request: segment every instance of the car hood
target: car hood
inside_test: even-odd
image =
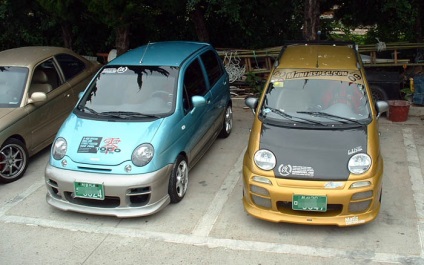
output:
[[[139,144],[151,142],[154,136],[162,124],[163,119],[158,119],[151,121],[125,122],[92,120],[79,118],[75,114],[71,114],[62,127],[57,137],[65,137],[68,147],[66,155],[77,163],[85,164],[111,166],[120,164],[131,159],[132,152]]]
[[[343,181],[347,180],[350,174],[348,167],[348,161],[354,154],[367,151],[367,137],[366,126],[355,128],[331,130],[320,129],[305,129],[281,127],[264,124],[262,127],[262,133],[260,143],[260,148],[272,151],[276,157],[276,165],[274,172],[277,178],[308,180],[324,180]]]
[[[13,112],[14,108],[0,108],[0,119],[1,119],[10,113]]]

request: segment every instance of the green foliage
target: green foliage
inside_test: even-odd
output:
[[[263,89],[263,81],[261,77],[260,77],[256,74],[252,72],[248,72],[246,75],[245,83],[246,83],[249,88],[250,88],[252,93],[256,95],[260,95]]]
[[[76,52],[92,55],[98,52],[106,52],[115,47],[116,27],[128,27],[130,48],[136,47],[149,41],[174,40],[198,40],[190,14],[196,10],[201,10],[211,43],[216,47],[254,49],[279,46],[286,40],[302,39],[301,29],[304,21],[304,4],[306,0],[270,0],[266,2],[255,0],[250,1],[234,0],[118,0],[111,1],[93,0],[0,0],[0,49],[29,45],[64,45],[63,31],[67,30],[73,48]],[[327,10],[337,4],[341,7],[336,10],[336,20],[329,22],[321,20],[322,39],[353,40],[360,44],[376,43],[376,37],[384,42],[399,41],[415,42],[416,38],[423,35],[422,29],[417,27],[424,18],[422,0],[322,0],[320,3],[322,10]],[[367,36],[352,35],[352,29],[361,26],[372,26]],[[339,28],[344,34],[329,34],[335,27]]]

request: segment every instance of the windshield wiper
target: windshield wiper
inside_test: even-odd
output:
[[[137,118],[154,118],[158,119],[161,118],[160,116],[156,115],[139,113],[139,112],[118,111],[117,111],[110,111],[106,112],[103,112],[99,114],[102,115],[120,118],[120,119]]]
[[[299,122],[306,123],[314,124],[327,125],[320,122],[313,120],[302,118],[290,115],[278,109],[268,107],[264,107],[266,108],[270,110],[271,110],[271,112],[275,113],[285,118],[295,122]]]
[[[300,111],[296,113],[304,114],[308,114],[312,116],[321,117],[327,118],[336,121],[338,121],[345,124],[350,123],[354,123],[362,125],[362,123],[357,120],[341,116],[331,114],[324,112],[314,111],[310,112],[306,111]]]
[[[96,111],[86,106],[84,106],[80,105],[79,107],[78,105],[78,109],[81,111],[83,111],[87,110],[91,113],[97,115],[98,115],[100,114]]]

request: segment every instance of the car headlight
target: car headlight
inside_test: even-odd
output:
[[[58,137],[53,144],[52,149],[52,156],[55,160],[59,160],[63,158],[66,154],[67,150],[67,143],[65,139],[61,137]]]
[[[147,165],[152,159],[154,154],[154,149],[152,145],[150,144],[145,143],[140,145],[133,151],[132,156],[132,160],[133,164],[140,167],[143,166]]]
[[[367,154],[363,153],[358,153],[351,157],[348,163],[348,167],[349,171],[353,174],[361,174],[365,172],[370,168],[371,164],[371,159]]]
[[[271,151],[262,149],[256,152],[254,156],[254,161],[255,163],[260,169],[265,170],[271,170],[275,167],[276,163],[276,159],[274,155]]]

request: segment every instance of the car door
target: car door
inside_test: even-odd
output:
[[[207,79],[208,91],[209,98],[208,113],[205,117],[204,123],[210,125],[209,129],[206,135],[206,138],[211,139],[217,135],[221,131],[224,115],[224,113],[228,99],[228,76],[223,68],[222,63],[220,59],[216,53],[212,50],[208,50],[200,56]]]
[[[188,122],[187,126],[189,126],[193,133],[187,145],[188,153],[189,151],[190,160],[197,158],[205,145],[206,141],[205,136],[211,124],[205,123],[205,117],[209,112],[211,96],[207,88],[207,84],[205,79],[204,72],[199,59],[195,59],[189,64],[184,73],[182,82],[183,84],[183,94],[184,92],[183,101],[184,111],[186,114],[185,118]],[[193,96],[201,96],[205,98],[207,104],[200,107],[194,107],[192,101]]]
[[[75,103],[72,96],[69,83],[65,83],[57,65],[53,58],[51,58],[37,65],[32,74],[31,83],[28,92],[28,97],[41,86],[44,91],[37,91],[46,93],[47,98],[45,102],[27,104],[25,108],[28,114],[29,126],[31,126],[31,140],[28,147],[31,150],[39,150],[51,143],[64,120],[70,112]],[[44,77],[40,79],[37,76],[41,72]]]

